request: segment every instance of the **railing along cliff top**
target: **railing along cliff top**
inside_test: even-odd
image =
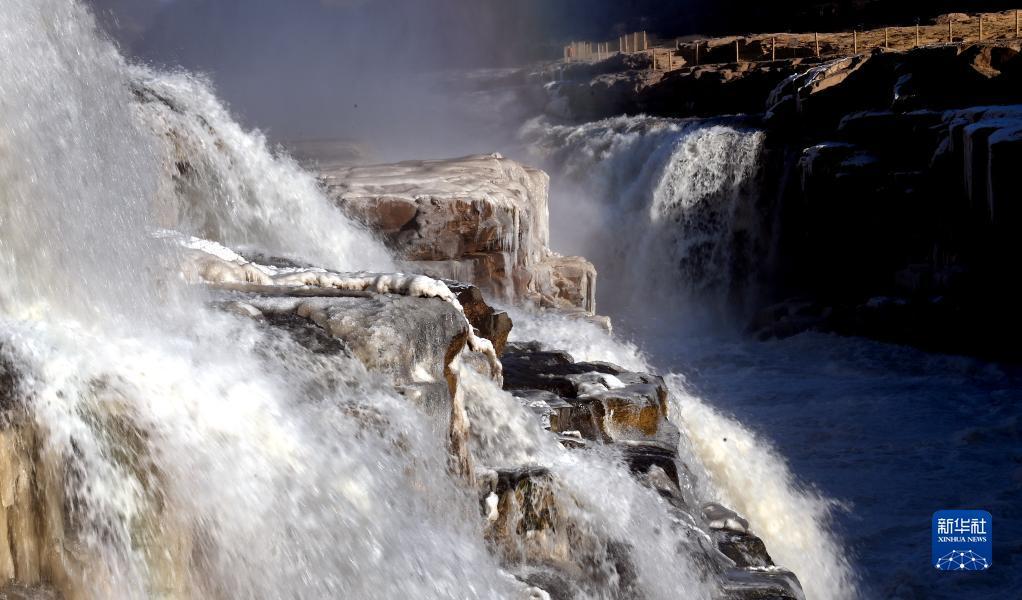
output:
[[[776,33],[717,37],[686,41],[674,40],[665,44],[665,40],[654,40],[652,46],[647,32],[635,32],[624,35],[611,42],[574,42],[564,47],[564,62],[600,61],[615,54],[650,54],[651,69],[656,70],[672,70],[687,65],[718,64],[768,61],[798,58],[825,57],[833,58],[852,55],[878,48],[905,50],[923,46],[983,42],[997,40],[1020,39],[1020,9],[999,12],[970,14],[954,13],[939,16],[932,23],[827,33]]]

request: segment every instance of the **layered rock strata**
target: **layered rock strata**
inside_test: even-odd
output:
[[[1014,341],[1022,326],[1016,307],[1021,297],[1003,273],[1022,257],[1017,238],[1022,219],[1015,202],[1019,195],[1012,169],[1022,154],[1022,61],[1018,42],[925,48],[906,53],[878,51],[827,65],[790,78],[771,95],[766,121],[774,147],[787,155],[788,185],[782,192],[776,236],[779,262],[764,274],[773,280],[773,303],[757,315],[750,328],[762,337],[790,334],[813,327],[913,344],[932,349],[1016,359],[1020,356]]]
[[[765,130],[759,193],[752,200],[758,239],[767,244],[743,284],[751,293],[735,311],[755,336],[766,338],[819,329],[906,343],[929,349],[1013,360],[1022,358],[1014,341],[1022,331],[1022,317],[1015,308],[1022,299],[1005,274],[1022,256],[1016,237],[1022,222],[1015,200],[1019,194],[1012,171],[1022,151],[1022,44],[1003,39],[980,43],[935,44],[900,52],[878,48],[838,59],[787,58],[783,60],[685,67],[669,73],[648,71],[642,62],[613,60],[564,68],[562,80],[546,84],[548,114],[576,120],[640,113],[672,117],[719,117],[743,111],[742,126]]]
[[[527,167],[493,153],[446,160],[404,162],[396,164],[331,168],[322,172],[321,179],[329,196],[348,214],[379,235],[390,248],[413,269],[435,277],[473,283],[491,297],[505,303],[529,303],[545,307],[594,313],[596,270],[585,258],[560,256],[549,249],[548,203],[549,177],[541,171]]]

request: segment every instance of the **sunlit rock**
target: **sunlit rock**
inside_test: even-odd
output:
[[[667,419],[666,388],[660,376],[629,372],[608,363],[590,362],[574,362],[568,353],[536,350],[524,345],[516,345],[506,350],[502,358],[505,372],[505,387],[533,404],[541,402],[546,405],[551,430],[560,433],[576,431],[584,438],[596,441],[618,442],[623,441],[661,446],[673,450],[677,444],[678,429]],[[555,394],[553,398],[540,392]]]
[[[558,256],[549,249],[548,203],[549,176],[493,153],[446,160],[414,161],[385,165],[330,168],[322,173],[322,180],[328,193],[344,211],[378,233],[392,250],[412,267],[435,277],[472,283],[494,298],[507,303],[532,302],[544,306],[579,309],[591,313],[595,308],[595,268],[583,258]]]

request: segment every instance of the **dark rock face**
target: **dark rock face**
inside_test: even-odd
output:
[[[487,304],[479,288],[463,283],[448,280],[444,282],[451,291],[455,293],[469,322],[476,330],[478,335],[490,341],[498,357],[502,354],[513,325],[512,321],[505,311],[498,311]]]
[[[1017,361],[1022,353],[1015,341],[1022,332],[1021,294],[1007,273],[1022,259],[1020,193],[1014,171],[1022,156],[1022,43],[1003,40],[979,44],[927,46],[904,52],[878,50],[825,62],[810,57],[755,63],[690,66],[668,73],[636,70],[638,65],[602,63],[565,72],[565,80],[555,85],[552,107],[573,118],[593,118],[621,112],[673,116],[712,116],[738,112],[763,115],[759,125],[767,131],[756,212],[760,237],[768,246],[753,266],[748,287],[757,295],[736,309],[748,322],[748,331],[760,338],[785,337],[811,328],[910,344],[933,350],[972,354]]]
[[[732,52],[721,64],[689,65],[670,72],[648,70],[649,57],[643,54],[612,57],[593,65],[572,66],[566,69],[552,89],[555,100],[548,104],[547,111],[555,116],[581,121],[595,120],[623,114],[649,114],[672,117],[711,116],[725,114],[761,112],[764,98],[787,77],[797,72],[802,63],[802,59],[764,63],[747,62],[725,64],[734,58],[733,49],[729,46],[723,50]]]
[[[511,346],[503,356],[505,389],[532,402],[545,401],[554,417],[550,422],[551,431],[562,434],[576,430],[584,438],[608,443],[625,442],[663,448],[672,451],[677,446],[678,430],[667,418],[667,389],[661,377],[647,374],[629,372],[607,363],[576,363],[564,352],[531,351],[519,346]]]
[[[767,122],[775,149],[788,155],[789,183],[779,204],[778,263],[766,274],[774,291],[749,326],[760,338],[787,336],[810,328],[913,344],[938,351],[960,352],[1013,360],[1022,358],[1014,340],[1022,329],[1022,318],[1015,307],[1022,298],[1005,274],[1022,256],[1016,238],[1022,223],[1014,198],[1020,197],[1007,164],[1017,164],[1022,146],[1022,105],[1022,70],[1018,43],[924,48],[905,53],[878,51],[838,62],[790,79],[771,96]]]
[[[1000,42],[996,44],[926,47],[904,52],[885,51],[881,49],[832,62],[803,72],[784,82],[768,100],[767,110],[772,117],[793,116],[795,120],[785,123],[811,135],[837,128],[843,118],[855,112],[892,110],[901,113],[923,110],[943,110],[990,104],[1018,103],[1022,71],[1018,42]]]

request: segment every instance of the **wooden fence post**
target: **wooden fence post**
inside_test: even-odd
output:
[[[776,61],[776,38],[772,36],[771,41],[771,59],[772,61]]]
[[[739,42],[736,38],[735,45],[736,59],[736,63],[740,63],[740,57]]]
[[[982,13],[979,16],[979,40],[981,43],[984,39],[984,19]]]
[[[642,33],[643,47],[644,50],[649,49],[647,33],[644,30]]]
[[[885,38],[884,45],[885,49],[889,49],[890,48],[889,41],[889,28],[885,28],[884,32]]]
[[[916,37],[915,46],[919,47],[921,44],[920,25],[917,23],[915,27],[915,39]]]
[[[695,65],[699,66],[700,62],[700,42],[697,40],[695,43]]]
[[[818,59],[820,56],[820,49],[819,36],[818,32],[815,32],[814,34],[815,50],[815,54]]]
[[[858,54],[858,41],[857,30],[853,30],[853,54]]]

